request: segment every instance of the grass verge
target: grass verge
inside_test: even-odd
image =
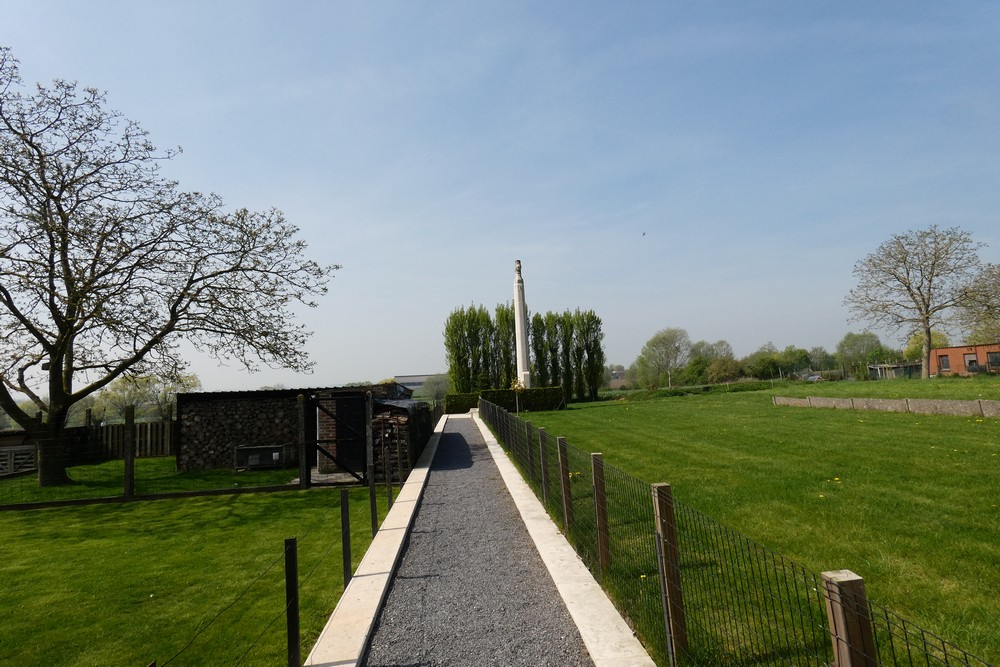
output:
[[[1000,421],[952,417],[774,407],[769,392],[714,394],[641,401],[618,401],[576,406],[561,412],[530,414],[531,422],[585,450],[603,452],[607,462],[647,482],[672,482],[676,498],[814,571],[851,569],[864,577],[871,598],[921,626],[993,662],[1000,662],[1000,635],[995,631],[1000,605],[992,591],[1000,590],[1000,544],[995,537],[1000,533]],[[867,388],[897,383],[827,383],[810,387],[811,395],[835,384]],[[1000,384],[941,380],[940,385],[994,389]],[[789,393],[786,386],[773,393]],[[971,398],[954,394],[939,397]]]
[[[135,459],[135,492],[139,495],[288,484],[298,473],[297,469],[257,470],[235,471],[230,469],[182,472],[176,471],[176,459],[172,457]],[[0,479],[0,505],[64,500],[123,496],[124,489],[124,460],[112,460],[102,463],[70,467],[67,471],[73,482],[67,485],[52,487],[39,487],[35,473]]]
[[[170,665],[240,664],[247,665],[284,664],[285,649],[283,542],[286,537],[298,537],[303,657],[314,642],[343,590],[339,493],[331,489],[46,509],[0,513],[0,557],[5,582],[0,595],[0,665],[81,665],[164,664],[180,652]],[[352,561],[357,567],[372,538],[367,489],[357,488],[350,491]],[[386,513],[384,492],[379,498],[380,522]]]

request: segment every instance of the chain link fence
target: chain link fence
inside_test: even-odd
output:
[[[674,666],[785,665],[855,667],[863,666],[990,667],[988,663],[866,599],[863,580],[847,570],[816,574],[673,499],[668,485],[651,485],[605,463],[601,454],[584,452],[488,402],[480,401],[479,412],[567,538],[658,664]]]

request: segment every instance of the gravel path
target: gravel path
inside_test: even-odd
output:
[[[403,558],[376,626],[366,661],[367,667],[496,666],[540,666],[594,667],[576,628],[540,558],[473,420],[466,416],[450,416],[445,427]]]

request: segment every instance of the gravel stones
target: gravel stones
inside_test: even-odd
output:
[[[368,667],[479,666],[540,666],[594,667],[576,628],[538,554],[473,420],[463,416],[450,416],[441,438],[424,493],[405,551],[377,624],[364,665]]]

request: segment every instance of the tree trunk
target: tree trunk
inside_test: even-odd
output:
[[[40,425],[34,436],[38,446],[38,476],[39,486],[45,487],[65,485],[73,482],[67,474],[68,450],[65,431],[62,425],[65,419],[58,419],[58,421]]]
[[[925,325],[923,329],[923,353],[922,362],[921,379],[928,379],[930,375],[930,363],[932,348],[931,330],[929,326]]]

